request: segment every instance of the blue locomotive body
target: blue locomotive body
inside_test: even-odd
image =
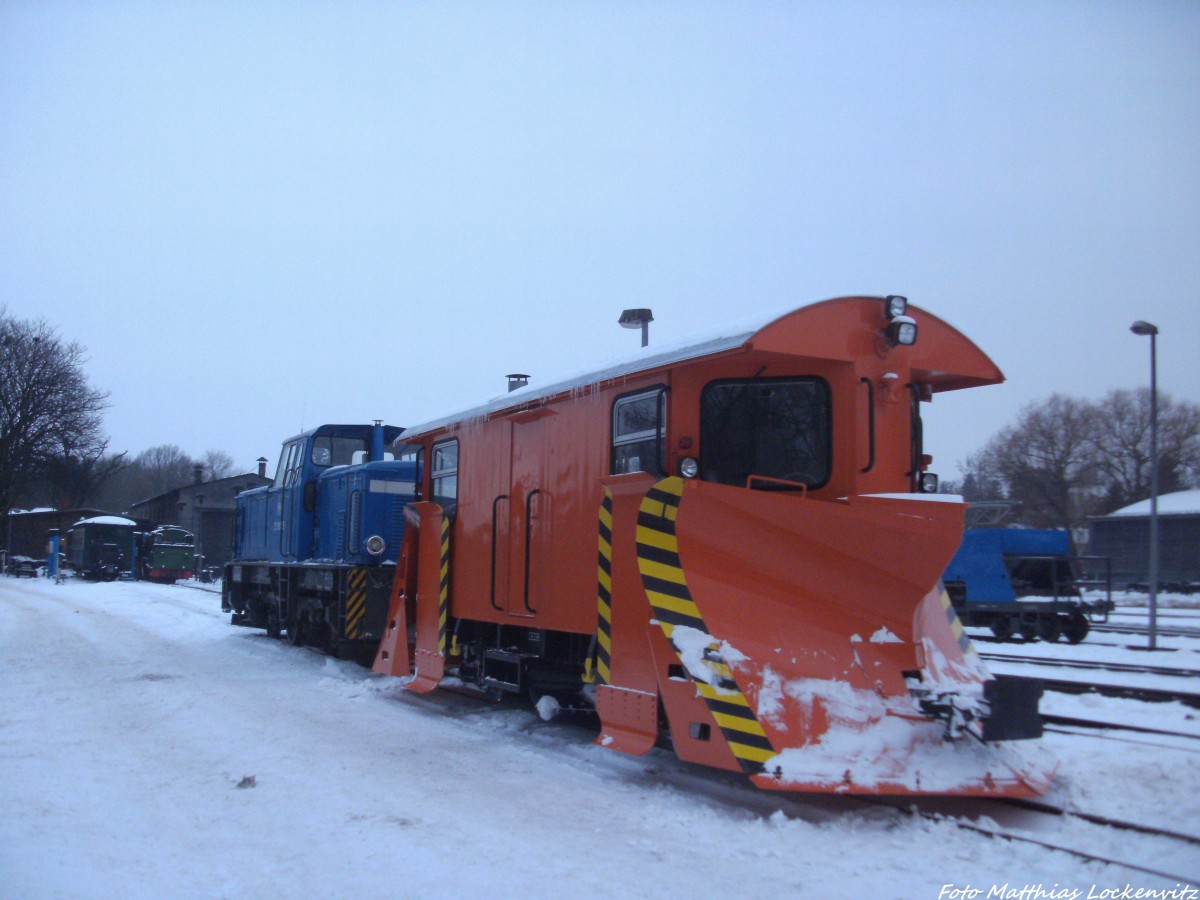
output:
[[[394,460],[387,449],[403,429],[379,425],[325,425],[285,441],[273,484],[238,495],[234,555],[223,573],[222,604],[235,624],[264,628],[273,635],[285,634],[291,642],[316,644],[333,653],[369,655],[382,633],[394,569],[403,539],[405,506],[414,499],[418,463],[411,460]]]

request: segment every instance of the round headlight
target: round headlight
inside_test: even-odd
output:
[[[698,475],[699,468],[698,461],[692,457],[685,457],[680,460],[679,467],[679,471],[682,476],[689,479],[694,478]]]
[[[920,489],[922,493],[933,494],[938,493],[939,481],[938,476],[933,473],[923,473],[920,477]]]
[[[379,556],[383,554],[387,546],[384,538],[378,535],[372,535],[365,541],[364,545],[367,552],[373,556]]]
[[[885,298],[885,305],[886,313],[889,318],[905,315],[907,307],[907,298],[897,295],[890,295]]]

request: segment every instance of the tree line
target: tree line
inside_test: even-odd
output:
[[[1098,402],[1056,394],[1023,407],[1015,423],[1001,430],[965,462],[963,480],[946,486],[970,501],[1004,501],[1012,504],[1011,520],[1034,528],[1064,528],[1078,534],[1091,516],[1104,515],[1151,496],[1151,397],[1149,389],[1112,391]],[[1200,485],[1200,405],[1177,401],[1159,391],[1157,444],[1160,495]]]
[[[131,458],[127,452],[109,452],[109,440],[103,429],[103,414],[109,406],[107,393],[91,387],[84,373],[84,348],[78,343],[64,341],[47,322],[16,319],[0,306],[0,509],[47,507],[62,509],[91,507],[115,511],[126,511],[132,504],[191,482],[199,465],[204,481],[235,475],[233,460],[224,452],[212,450],[194,459],[173,444],[152,447]]]

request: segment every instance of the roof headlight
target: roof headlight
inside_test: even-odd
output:
[[[905,315],[901,315],[894,318],[885,329],[885,335],[890,345],[894,347],[899,345],[908,346],[915,344],[917,339],[917,324],[915,320]]]
[[[890,320],[906,314],[907,304],[907,298],[899,295],[890,295],[884,298],[886,314]]]

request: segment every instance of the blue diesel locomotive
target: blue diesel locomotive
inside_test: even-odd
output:
[[[404,507],[414,499],[418,463],[415,459],[395,460],[388,449],[403,429],[377,423],[373,425],[324,425],[285,441],[273,484],[238,494],[233,559],[225,565],[221,605],[236,625],[265,629],[271,636],[285,636],[292,644],[312,644],[334,655],[369,661],[375,652],[385,624],[395,568],[405,529]]]

